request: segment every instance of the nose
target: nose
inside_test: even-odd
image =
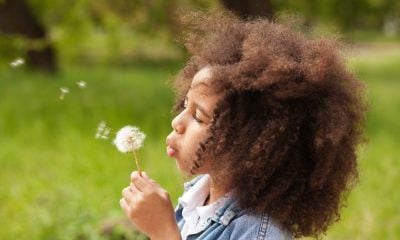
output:
[[[183,111],[179,114],[172,120],[171,125],[174,130],[177,134],[183,134],[185,132],[184,117],[183,112],[185,111]]]

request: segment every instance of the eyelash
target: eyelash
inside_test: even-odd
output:
[[[197,116],[196,112],[195,114],[192,115],[194,116],[192,116],[195,121],[199,123],[205,123]],[[184,100],[182,103],[182,108],[185,109],[187,108],[187,100]]]
[[[202,120],[198,118],[196,114],[194,114],[193,117],[195,121],[199,123],[203,123],[203,121]]]

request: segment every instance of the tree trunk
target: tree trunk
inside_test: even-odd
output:
[[[240,17],[244,19],[248,18],[263,17],[270,19],[274,16],[273,7],[272,9],[271,1],[269,0],[221,0],[221,2],[225,8],[231,11]]]
[[[30,40],[38,41],[42,41],[46,43],[45,46],[39,49],[33,48],[27,50],[27,64],[36,69],[49,72],[55,72],[57,69],[57,62],[54,48],[48,43],[46,41],[46,33],[45,29],[37,19],[32,12],[25,1],[26,0],[6,0],[4,1],[0,1],[0,33],[20,35]]]

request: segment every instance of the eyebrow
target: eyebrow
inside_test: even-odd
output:
[[[200,85],[203,85],[209,87],[210,85],[204,82],[198,82],[193,85],[195,86],[190,85],[189,89],[191,90],[191,89],[195,88]]]
[[[202,112],[202,114],[204,114],[207,118],[211,118],[207,113],[205,109],[200,105],[196,102],[193,102],[193,103],[198,110]],[[186,100],[188,100],[188,96],[186,94],[185,99]]]

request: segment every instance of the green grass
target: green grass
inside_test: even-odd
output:
[[[165,155],[165,136],[169,133],[173,95],[166,83],[178,70],[177,64],[164,65],[143,65],[128,68],[74,67],[64,69],[58,76],[50,76],[32,73],[21,68],[0,70],[0,77],[0,230],[0,239],[106,239],[100,236],[100,230],[105,222],[125,217],[118,206],[122,188],[129,184],[129,174],[135,167],[132,156],[119,153],[109,139],[105,141],[94,138],[98,124],[102,119],[115,130],[127,124],[138,125],[148,136],[143,147],[138,154],[143,169],[169,191],[175,204],[182,190],[182,180],[175,167],[175,163]],[[397,185],[400,181],[398,156],[400,151],[397,145],[400,141],[400,93],[400,54],[385,54],[378,51],[350,59],[350,64],[362,80],[366,81],[371,109],[367,117],[366,136],[370,141],[360,149],[360,182],[350,195],[340,221],[331,228],[324,239],[400,239],[400,195]],[[69,87],[71,92],[61,102],[59,95],[61,85]],[[81,89],[76,86],[76,81],[87,81],[87,88]]]
[[[137,125],[148,135],[144,147],[138,153],[142,168],[163,185],[175,200],[180,193],[182,180],[178,176],[174,162],[165,156],[165,137],[170,130],[170,108],[174,97],[165,82],[176,72],[176,67],[160,67],[154,68],[142,66],[125,69],[94,69],[76,68],[66,69],[58,76],[48,76],[25,72],[21,69],[13,69],[1,72],[0,93],[0,136],[0,183],[0,239],[78,239],[81,235],[88,239],[97,239],[99,230],[104,221],[123,216],[119,206],[122,188],[128,185],[130,173],[136,168],[132,156],[122,154],[111,144],[111,140],[99,140],[94,138],[99,122],[103,120],[115,131],[127,124]],[[60,86],[66,86],[71,89],[62,102],[59,98]],[[76,82],[81,80],[87,81],[87,88],[81,89],[77,87]]]

